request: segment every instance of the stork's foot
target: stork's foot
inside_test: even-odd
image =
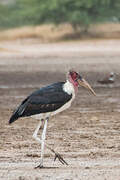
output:
[[[54,161],[58,158],[59,161],[63,164],[69,165],[68,164],[62,157],[59,153],[55,153],[55,156]]]
[[[39,165],[35,167],[35,169],[42,168],[44,168],[43,163],[43,161],[41,161]]]
[[[36,169],[41,168],[39,169],[44,168],[44,166],[40,164],[40,165],[37,166],[33,169]]]

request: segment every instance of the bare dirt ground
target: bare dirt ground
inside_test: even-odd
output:
[[[120,180],[120,78],[118,74],[115,83],[111,86],[103,86],[98,84],[97,80],[103,77],[108,73],[112,71],[119,73],[120,69],[120,41],[114,40],[88,41],[63,43],[39,44],[39,42],[32,40],[18,40],[20,41],[3,42],[0,46],[0,129],[0,179],[3,180],[49,180],[47,179],[56,180],[94,180]],[[75,68],[87,79],[94,89],[97,94],[97,97],[92,96],[87,90],[80,88],[76,99],[70,109],[62,113],[51,119],[48,124],[46,142],[63,156],[69,165],[62,165],[57,159],[54,163],[54,155],[50,153],[47,149],[45,150],[44,169],[34,169],[35,166],[39,164],[40,158],[40,145],[31,137],[37,125],[38,121],[31,118],[21,118],[11,125],[8,125],[8,121],[13,111],[22,100],[33,91],[45,85],[58,81],[63,81],[65,78],[65,72],[70,68]]]

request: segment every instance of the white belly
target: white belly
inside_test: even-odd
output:
[[[67,109],[71,106],[72,98],[70,101],[65,104],[60,108],[53,112],[51,112],[51,116],[52,116],[63,111]]]

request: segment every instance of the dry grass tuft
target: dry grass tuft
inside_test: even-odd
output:
[[[0,36],[0,40],[12,40],[21,39],[32,38],[36,38],[40,40],[42,42],[52,42],[56,41],[72,39],[97,38],[120,38],[120,24],[116,23],[105,23],[107,24],[103,24],[91,26],[87,35],[82,33],[81,32],[76,34],[71,25],[67,24],[59,25],[60,26],[48,25],[32,26],[20,27],[22,28],[17,28],[1,31]]]
[[[118,23],[106,23],[104,24],[100,24],[92,26],[91,27],[89,31],[94,36],[100,38],[98,37],[103,38],[110,38],[108,39],[113,38],[120,38],[120,24]]]
[[[69,24],[65,25],[61,25],[59,26],[49,25],[33,26],[29,26],[18,28],[11,29],[3,31],[0,34],[0,40],[12,40],[28,38],[37,38],[44,42],[51,41],[56,41],[60,39],[62,37],[69,33],[73,33],[73,29],[72,29],[71,25],[67,25]]]

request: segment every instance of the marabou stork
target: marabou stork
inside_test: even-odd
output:
[[[30,95],[24,100],[22,102],[13,113],[9,121],[9,125],[15,121],[19,118],[23,117],[32,116],[36,118],[40,119],[40,121],[34,133],[33,134],[33,138],[41,144],[41,156],[40,165],[36,167],[42,168],[43,167],[44,147],[45,146],[56,155],[55,156],[54,162],[55,161],[57,157],[61,163],[67,165],[67,163],[62,157],[59,153],[56,152],[46,144],[45,143],[47,124],[50,117],[70,107],[72,102],[73,101],[78,90],[78,86],[80,85],[88,89],[95,95],[96,95],[94,91],[85,79],[82,78],[78,73],[71,69],[68,73],[67,80],[64,82],[58,82],[42,88],[38,90],[37,90]],[[42,134],[41,139],[37,136],[39,130],[41,126],[41,123],[44,118],[44,125]]]

